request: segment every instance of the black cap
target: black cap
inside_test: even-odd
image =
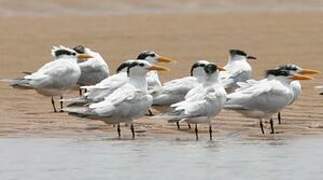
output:
[[[244,51],[237,49],[230,49],[229,52],[231,56],[239,55],[242,56],[247,56],[247,55]]]
[[[266,71],[266,77],[270,75],[277,76],[288,76],[290,75],[289,71],[285,70],[277,69],[270,69]]]
[[[214,64],[209,64],[205,66],[204,69],[207,74],[211,74],[215,72],[216,70],[217,72],[218,67]]]
[[[144,51],[140,53],[137,57],[137,59],[141,59],[142,60],[147,58],[148,57],[155,57],[156,56],[155,52],[151,51]]]
[[[55,51],[55,56],[57,57],[63,55],[75,56],[77,54],[75,52],[69,51],[65,49],[59,49]]]

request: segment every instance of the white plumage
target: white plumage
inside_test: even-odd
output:
[[[81,74],[81,71],[77,63],[78,59],[82,60],[86,59],[91,58],[91,56],[82,54],[77,55],[74,51],[68,48],[62,46],[54,51],[52,52],[55,53],[55,61],[52,61],[44,65],[39,69],[35,72],[22,78],[23,79],[13,80],[10,85],[17,88],[28,89],[34,89],[39,93],[46,96],[52,96],[52,101],[54,110],[56,113],[56,110],[53,99],[53,96],[61,96],[68,90],[76,86],[76,84]]]
[[[119,123],[124,122],[131,123],[131,129],[134,139],[135,135],[132,122],[132,121],[144,115],[145,113],[152,104],[152,96],[148,93],[147,88],[146,73],[151,70],[165,70],[167,69],[158,66],[152,65],[146,61],[140,60],[134,60],[131,64],[127,69],[127,73],[129,80],[124,85],[117,89],[111,94],[102,101],[97,103],[94,103],[84,107],[72,108],[68,108],[64,110],[71,113],[70,114],[82,117],[87,117],[93,119],[101,120],[109,124],[118,124],[118,132],[120,137],[120,127]]]
[[[210,137],[212,140],[212,135],[211,118],[215,116],[220,112],[223,107],[226,100],[226,92],[220,82],[219,84],[218,75],[219,71],[224,70],[224,69],[213,64],[209,64],[204,67],[206,74],[206,78],[204,82],[197,87],[196,87],[190,91],[195,89],[199,89],[199,93],[195,93],[190,97],[188,97],[183,101],[171,105],[174,110],[166,115],[164,116],[171,122],[186,122],[190,124],[195,124],[196,137],[198,140],[198,135],[197,124],[204,123],[209,123],[209,129]]]
[[[163,86],[157,90],[151,93],[153,95],[154,99],[153,104],[159,106],[169,105],[180,101],[184,100],[186,94],[192,89],[205,81],[206,75],[204,69],[205,66],[211,62],[204,60],[200,60],[193,64],[193,65],[191,69],[191,76],[187,76],[182,78],[169,81],[163,84]]]
[[[235,49],[232,49],[228,52],[230,53],[228,63],[223,67],[227,70],[220,73],[220,75],[221,81],[225,88],[228,93],[233,92],[236,88],[240,87],[236,84],[239,82],[244,82],[250,79],[252,75],[252,69],[249,63],[248,64],[248,59],[256,59],[255,57],[251,56],[249,56],[243,51]]]
[[[260,125],[263,134],[264,132],[262,121],[264,119],[271,119],[271,124],[272,132],[274,134],[273,123],[271,118],[273,114],[278,112],[288,105],[292,101],[294,97],[294,93],[290,87],[290,83],[294,80],[306,80],[312,78],[302,75],[294,74],[289,71],[279,69],[267,70],[267,76],[265,79],[258,81],[249,81],[240,88],[233,93],[228,95],[228,98],[225,107],[231,109],[235,110],[240,113],[246,116],[246,117],[257,118],[260,120]]]

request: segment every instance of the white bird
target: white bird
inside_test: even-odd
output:
[[[55,112],[57,112],[54,100],[54,96],[61,96],[68,90],[76,86],[76,84],[81,74],[81,71],[77,63],[78,60],[83,61],[93,57],[85,54],[77,54],[71,49],[64,47],[59,48],[52,52],[55,54],[55,61],[52,61],[44,65],[39,69],[35,72],[25,76],[23,78],[11,81],[10,85],[15,88],[26,89],[34,89],[39,93],[46,96],[51,96],[51,101]]]
[[[111,76],[103,80],[99,83],[95,85],[89,86],[82,86],[81,89],[85,89],[88,91],[84,95],[78,98],[67,99],[63,101],[69,101],[73,104],[77,103],[81,103],[98,102],[104,100],[104,98],[111,94],[115,90],[125,84],[128,80],[126,73],[127,68],[133,60],[128,60],[120,65],[117,70],[117,74]],[[174,60],[163,56],[161,56],[154,52],[150,51],[143,51],[138,55],[137,59],[145,60],[151,64],[154,64],[160,62],[164,62],[168,63]],[[148,86],[148,90],[155,89],[159,88],[160,82],[157,71],[152,71],[147,73],[146,78]]]
[[[100,102],[91,104],[85,107],[71,108],[63,109],[73,115],[75,115],[80,117],[84,117],[96,120],[101,120],[108,124],[117,124],[117,129],[119,137],[121,136],[120,131],[120,123],[124,122],[131,124],[130,129],[131,127],[132,137],[135,138],[135,134],[133,124],[132,125],[133,120],[142,117],[151,105],[153,100],[152,96],[148,93],[147,88],[146,74],[152,70],[163,71],[167,70],[166,68],[154,65],[152,65],[146,61],[140,60],[134,60],[131,64],[127,69],[128,82],[116,90],[102,101]]]
[[[246,85],[238,89],[234,93],[227,95],[227,101],[225,107],[229,109],[235,110],[240,113],[247,117],[256,118],[260,120],[261,131],[264,135],[263,120],[266,119],[270,119],[271,129],[272,133],[274,133],[273,121],[272,120],[272,115],[279,112],[288,105],[293,99],[294,93],[290,87],[290,83],[294,80],[309,80],[313,78],[303,75],[292,73],[289,71],[278,69],[272,69],[266,71],[266,78],[262,80],[258,81],[249,81],[249,85]]]
[[[90,58],[86,61],[77,62],[80,67],[81,71],[81,75],[79,79],[77,84],[80,86],[85,86],[94,85],[100,82],[109,76],[109,68],[107,64],[103,58],[99,53],[81,45],[79,45],[70,50],[73,52],[80,54],[86,54],[91,56],[94,58]],[[63,46],[53,46],[51,55],[55,58],[55,51],[66,48]],[[80,95],[82,95],[82,91],[80,88]]]
[[[296,74],[296,73],[305,75],[316,74],[320,73],[320,72],[316,70],[308,69],[301,68],[301,67],[294,64],[285,64],[287,65],[282,65],[277,68],[279,69],[289,71],[290,71],[291,74]],[[291,82],[290,85],[291,88],[293,93],[293,97],[289,105],[293,104],[298,98],[300,95],[302,91],[301,85],[300,82],[301,81],[295,80]],[[278,116],[278,123],[281,124],[281,114],[279,111]]]
[[[233,49],[229,50],[229,56],[228,63],[223,67],[227,70],[220,73],[220,75],[221,81],[225,88],[228,94],[229,93],[233,92],[236,88],[240,87],[236,84],[239,82],[244,82],[250,79],[252,75],[252,69],[249,63],[248,64],[248,60],[255,60],[256,58],[252,56],[248,56],[245,52],[237,49]]]
[[[154,91],[150,94],[152,94],[154,99],[153,101],[153,105],[159,106],[163,106],[172,104],[184,100],[186,94],[192,89],[197,86],[201,83],[203,83],[206,77],[206,72],[205,74],[204,68],[207,64],[211,63],[205,60],[200,60],[195,63],[191,66],[190,76],[187,76],[182,78],[169,81],[163,84],[163,86],[155,91]]]
[[[217,66],[213,64],[207,64],[204,68],[207,77],[204,82],[197,87],[194,87],[199,89],[199,93],[194,93],[193,97],[188,97],[183,101],[171,105],[174,110],[164,116],[170,121],[168,122],[186,122],[190,124],[195,124],[195,128],[196,140],[198,140],[198,133],[197,124],[204,123],[209,123],[209,129],[210,139],[212,139],[212,132],[211,119],[215,116],[220,112],[223,107],[226,100],[226,92],[219,80],[219,71],[223,71],[224,68]]]

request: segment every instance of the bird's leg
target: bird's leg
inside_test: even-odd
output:
[[[180,129],[180,125],[178,120],[176,123],[178,131]]]
[[[82,89],[80,87],[79,91],[79,95],[82,96],[83,92],[82,94]]]
[[[120,138],[121,136],[120,123],[118,123],[117,126],[118,137]]]
[[[271,132],[271,134],[274,134],[274,123],[272,117],[270,120]]]
[[[87,93],[87,89],[84,89],[84,93]]]
[[[130,130],[131,128],[132,135],[132,139],[135,139],[135,135],[134,126],[131,122]]]
[[[278,112],[278,124],[281,124],[281,114],[282,113]]]
[[[188,124],[187,124],[189,129],[191,129],[191,126],[189,122]]]
[[[54,99],[53,95],[51,98],[51,102],[55,113],[56,112],[57,112],[55,105]]]
[[[260,121],[260,126],[262,134],[265,134],[264,129],[263,122],[261,118]]]
[[[198,141],[198,131],[197,124],[195,124],[195,129],[196,141]]]
[[[149,116],[154,116],[154,115],[151,109],[149,107],[148,112],[146,115]]]
[[[63,103],[62,99],[63,101],[63,96],[61,96],[60,99],[61,100],[60,103],[60,109],[61,107],[60,112],[64,112],[63,109]]]
[[[212,126],[210,122],[209,127],[209,131],[210,139],[212,142]]]

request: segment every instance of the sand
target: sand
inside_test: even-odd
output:
[[[213,13],[205,12],[154,14],[104,15],[81,16],[73,15],[47,16],[0,16],[0,78],[13,78],[22,76],[21,72],[35,70],[45,63],[51,60],[50,51],[51,46],[62,44],[68,46],[83,44],[100,52],[105,58],[113,72],[121,61],[130,58],[134,58],[140,51],[148,49],[155,50],[162,55],[173,57],[178,63],[168,65],[173,71],[161,74],[161,79],[165,81],[187,75],[191,65],[196,59],[208,59],[224,66],[230,48],[239,48],[257,57],[257,61],[251,63],[254,70],[254,77],[260,80],[265,69],[277,66],[278,64],[295,63],[303,67],[323,70],[323,32],[323,12],[252,12],[227,12]],[[53,113],[49,98],[40,95],[33,91],[23,91],[10,88],[6,83],[0,83],[0,136],[5,137],[95,137],[99,136],[116,137],[116,131],[112,126],[96,121],[88,121],[69,116],[64,113]],[[246,118],[232,111],[223,111],[216,118],[213,125],[215,137],[272,138],[280,138],[319,134],[323,134],[323,96],[319,96],[313,86],[323,84],[323,78],[321,74],[312,81],[302,82],[303,92],[298,101],[281,112],[283,124],[275,126],[277,133],[273,135],[269,134],[269,125],[266,124],[266,135],[261,135],[257,120]],[[151,138],[158,137],[163,137],[171,139],[194,139],[193,130],[188,130],[183,124],[183,130],[178,131],[175,125],[156,119],[145,117],[135,122],[136,129],[142,131],[138,136]],[[207,126],[200,125],[201,136],[207,139]],[[122,127],[122,133],[125,138],[130,137],[130,132],[127,127]],[[70,92],[69,96],[76,96],[78,92]]]

